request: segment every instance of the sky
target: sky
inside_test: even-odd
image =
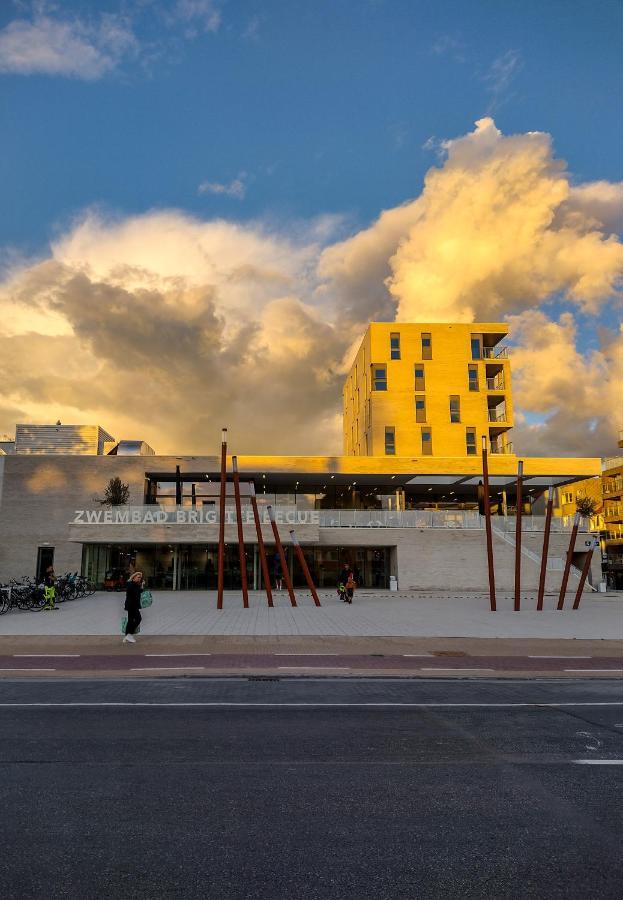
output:
[[[241,453],[340,453],[341,381],[368,320],[436,321],[509,320],[515,350],[513,365],[518,422],[514,441],[520,452],[553,455],[612,454],[622,422],[623,348],[620,293],[623,282],[623,123],[618,104],[623,89],[622,2],[471,0],[428,2],[393,0],[119,0],[51,3],[4,0],[0,5],[0,186],[3,214],[0,218],[0,431],[12,432],[16,421],[98,421],[117,437],[146,439],[161,452],[213,452],[226,422]]]

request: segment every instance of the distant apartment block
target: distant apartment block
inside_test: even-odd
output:
[[[54,425],[16,424],[15,445],[14,454],[51,454],[74,455],[105,455],[115,444],[115,439],[102,428],[96,425],[63,425],[59,423]]]
[[[513,422],[510,363],[504,341],[509,327],[499,323],[442,324],[370,323],[346,380],[343,393],[344,455],[465,457],[480,455],[483,435],[492,454],[513,454],[509,435]]]

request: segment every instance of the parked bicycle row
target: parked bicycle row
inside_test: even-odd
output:
[[[58,604],[92,595],[96,589],[94,584],[85,577],[76,572],[54,577],[53,582],[47,575],[43,581],[25,576],[21,579],[11,579],[8,584],[0,585],[0,615],[7,613],[11,609],[29,610],[38,611],[48,609],[58,609]]]

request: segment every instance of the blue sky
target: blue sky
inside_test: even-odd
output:
[[[3,0],[0,4],[0,381],[0,433],[20,421],[99,421],[117,435],[145,438],[160,450],[205,450],[225,412],[251,452],[275,452],[274,421],[280,421],[282,452],[338,452],[341,438],[340,389],[348,361],[370,319],[409,321],[481,321],[508,317],[512,327],[515,400],[526,424],[514,438],[527,453],[611,453],[623,385],[623,241],[622,0],[84,0]],[[261,407],[248,404],[269,367],[278,374]],[[151,412],[136,436],[134,407]]]
[[[203,216],[305,218],[329,212],[345,213],[355,225],[369,222],[381,210],[416,195],[435,155],[425,142],[466,133],[478,117],[491,112],[504,133],[544,130],[553,134],[557,153],[580,180],[620,179],[623,121],[614,99],[622,95],[621,39],[623,32],[622,2],[532,2],[377,0],[275,0],[204,4],[203,12],[219,19],[175,15],[175,2],[116,2],[52,4],[39,12],[50,19],[77,22],[97,36],[102,15],[121,17],[136,41],[101,76],[84,78],[42,73],[0,72],[0,127],[3,137],[0,176],[4,215],[0,218],[0,244],[35,253],[80,210],[94,203],[124,213],[171,206]],[[33,16],[29,4],[4,2],[0,11],[0,29]],[[202,183],[230,186],[240,180],[238,194],[199,193]]]

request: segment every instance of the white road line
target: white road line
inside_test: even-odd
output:
[[[323,653],[316,653],[312,652],[306,653],[293,653],[279,652],[275,652],[269,655],[289,657],[308,656],[337,656],[340,654],[331,652]]]
[[[567,659],[571,660],[576,659],[591,659],[594,657],[588,656],[571,656],[563,655],[559,656],[551,655],[553,656],[547,655],[539,656],[535,655],[531,655],[527,658],[536,659]]]
[[[81,654],[12,654],[13,658],[79,658]]]
[[[442,667],[422,667],[420,671],[427,671],[431,672],[438,671],[462,671],[460,672],[469,671],[477,671],[481,672],[485,671],[490,672],[497,671],[493,668],[477,667],[478,666],[470,667]]]
[[[336,671],[340,670],[343,671],[349,671],[351,667],[323,666],[278,666],[277,668],[281,670],[295,671],[296,670],[306,670],[319,671],[323,670]]]
[[[199,656],[210,656],[213,654],[209,653],[198,652],[196,653],[173,653],[167,654],[147,653],[143,654],[144,657],[149,658],[165,658]]]
[[[113,708],[136,707],[165,708],[274,708],[407,708],[411,709],[424,708],[542,708],[579,707],[623,707],[623,701],[573,702],[560,702],[548,703],[532,702],[482,703],[388,702],[249,702],[206,701],[190,702],[98,701],[78,701],[74,702],[0,702],[0,708],[28,708],[32,707],[53,708],[92,707]]]
[[[593,668],[577,669],[564,669],[565,672],[586,673],[594,672],[601,673],[608,672],[615,673],[619,673],[623,672],[623,669],[613,669],[615,668],[603,669]]]
[[[581,759],[577,760],[573,760],[572,763],[579,765],[623,765],[623,759]]]
[[[179,671],[200,670],[204,670],[205,667],[201,666],[179,666],[175,667],[157,666],[150,667],[139,667],[131,668],[130,671]]]
[[[0,671],[19,672],[52,672],[57,670],[54,668],[43,668],[25,667],[21,668],[13,667],[0,667]]]

